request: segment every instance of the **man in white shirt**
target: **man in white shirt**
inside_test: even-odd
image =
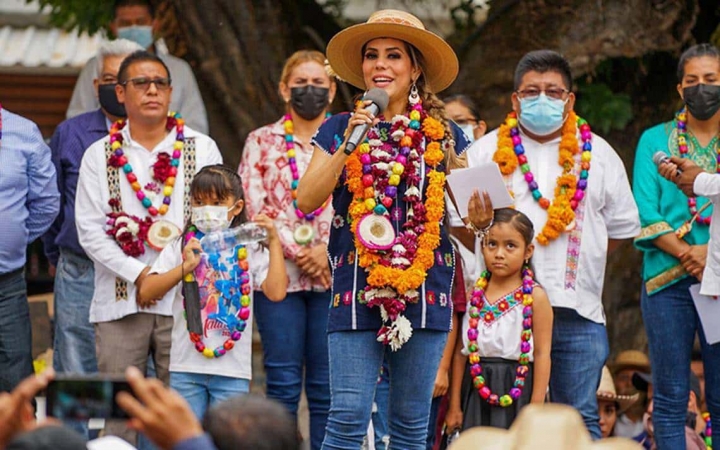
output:
[[[208,123],[206,111],[195,77],[189,64],[185,61],[170,54],[163,40],[159,39],[153,42],[154,34],[157,30],[158,22],[154,16],[153,5],[147,0],[116,0],[113,9],[114,16],[109,26],[111,32],[115,36],[136,42],[149,51],[158,55],[169,68],[173,76],[174,89],[171,97],[170,110],[179,112],[191,128],[204,134],[208,134]],[[70,118],[86,112],[95,110],[100,107],[93,84],[93,80],[98,70],[98,60],[94,57],[88,61],[78,77],[66,115]]]
[[[135,295],[160,251],[162,234],[148,229],[149,220],[168,230],[181,230],[189,219],[190,199],[185,195],[194,174],[204,166],[222,163],[220,152],[212,139],[185,126],[180,118],[168,116],[170,98],[172,91],[170,73],[161,58],[141,50],[128,56],[119,67],[116,93],[119,101],[124,104],[128,119],[122,126],[120,121],[111,128],[110,135],[92,144],[85,153],[81,163],[75,207],[76,223],[79,242],[95,266],[95,288],[90,310],[90,322],[95,324],[98,367],[101,373],[121,374],[131,365],[145,371],[148,355],[152,355],[158,377],[167,384],[172,324],[172,296],[144,303],[138,301]],[[131,441],[135,437],[121,428],[109,427],[109,431]]]
[[[494,161],[499,165],[509,191],[513,194],[516,208],[526,214],[534,223],[537,243],[533,259],[537,279],[545,289],[553,306],[554,316],[550,394],[551,401],[571,405],[580,412],[591,435],[596,439],[601,438],[596,396],[602,369],[609,352],[604,313],[601,300],[607,255],[623,240],[631,239],[640,232],[638,211],[633,199],[623,162],[606,141],[590,132],[588,125],[573,113],[572,77],[568,62],[558,53],[546,49],[526,54],[518,64],[515,74],[515,91],[512,95],[513,111],[500,128],[479,139],[467,152],[470,167]],[[566,189],[556,188],[558,181],[566,185]]]
[[[660,164],[659,171],[662,176],[676,184],[688,197],[703,196],[711,200],[715,207],[711,216],[710,233],[706,263],[702,276],[700,293],[709,296],[720,296],[720,240],[718,234],[720,223],[720,208],[716,206],[720,201],[720,176],[706,172],[691,160],[686,158],[672,156],[669,163]]]

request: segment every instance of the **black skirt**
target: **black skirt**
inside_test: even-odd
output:
[[[529,372],[525,379],[525,386],[520,397],[507,407],[493,406],[481,397],[473,385],[469,363],[466,366],[461,388],[463,419],[463,430],[477,426],[489,426],[508,429],[517,416],[521,408],[530,403],[532,394],[533,372],[533,364],[529,363]],[[482,373],[487,387],[495,394],[501,396],[508,393],[513,386],[518,362],[499,358],[481,358]]]

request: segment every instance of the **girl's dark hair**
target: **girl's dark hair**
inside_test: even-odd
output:
[[[677,71],[678,82],[682,82],[685,72],[685,67],[689,60],[696,58],[708,56],[709,57],[714,57],[720,61],[720,49],[717,47],[709,43],[701,43],[693,46],[684,51],[680,57],[678,64]]]
[[[531,220],[523,213],[515,209],[509,208],[502,208],[494,210],[493,224],[505,223],[511,226],[522,235],[526,247],[532,244],[535,235],[534,230],[534,226]],[[534,271],[532,264],[532,257],[527,265]]]
[[[221,164],[203,167],[195,176],[191,184],[189,195],[193,198],[206,198],[215,195],[219,201],[223,201],[229,198],[233,198],[236,200],[244,200],[244,192],[240,176],[233,170],[226,166]],[[245,207],[240,214],[236,215],[231,222],[231,227],[236,227],[248,221]]]

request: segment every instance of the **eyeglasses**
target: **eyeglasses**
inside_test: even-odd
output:
[[[565,89],[559,88],[552,88],[541,90],[534,88],[530,88],[522,90],[518,90],[517,93],[521,99],[538,97],[542,92],[548,97],[555,99],[562,99],[569,91]]]
[[[157,90],[161,91],[165,91],[169,89],[171,85],[171,78],[155,78],[139,77],[137,78],[133,78],[120,83],[118,83],[126,87],[128,83],[131,83],[133,87],[139,90],[146,91],[148,90],[151,84],[155,84]]]

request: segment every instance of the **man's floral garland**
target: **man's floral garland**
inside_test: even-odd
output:
[[[474,387],[480,396],[490,404],[494,406],[508,407],[522,395],[529,369],[532,333],[533,299],[532,295],[534,284],[533,272],[526,266],[523,270],[523,276],[522,289],[516,292],[523,304],[523,328],[521,335],[520,355],[514,383],[508,393],[500,395],[493,393],[486,383],[482,374],[481,357],[477,340],[479,334],[478,327],[480,320],[491,323],[495,318],[492,308],[488,308],[484,297],[484,293],[490,277],[490,272],[485,270],[477,281],[470,301],[469,316],[469,327],[467,331],[470,369]],[[507,299],[503,299],[498,304],[498,309],[503,312],[511,307]]]
[[[155,163],[152,167],[153,178],[158,182],[164,185],[162,192],[164,196],[162,205],[158,208],[154,207],[152,200],[146,193],[133,171],[132,167],[123,151],[123,137],[121,132],[127,121],[122,119],[114,123],[109,131],[110,143],[113,153],[108,162],[110,166],[120,169],[124,172],[137,198],[147,210],[150,216],[165,215],[168,211],[184,144],[184,122],[179,113],[169,113],[166,126],[167,130],[176,129],[176,140],[174,144],[172,157],[164,152],[159,154]]]
[[[559,164],[564,170],[558,178],[552,203],[542,195],[530,169],[520,135],[516,112],[511,112],[499,129],[497,149],[493,157],[503,175],[511,175],[519,165],[533,197],[543,209],[548,210],[548,219],[537,239],[540,244],[545,245],[558,238],[561,233],[574,227],[575,211],[584,196],[589,174],[592,148],[592,136],[590,128],[586,121],[571,111],[562,128],[562,136],[559,148]],[[578,127],[583,141],[579,177],[572,172],[575,166],[575,157],[580,151],[577,135]]]
[[[137,257],[145,253],[145,243],[147,239],[148,232],[153,223],[152,219],[148,217],[142,219],[123,212],[113,212],[108,214],[107,226],[109,227],[106,233],[114,239],[126,255],[133,257]]]
[[[434,264],[434,251],[440,243],[440,222],[444,213],[444,195],[445,173],[436,169],[445,157],[439,141],[445,136],[445,129],[442,123],[426,114],[421,104],[412,105],[408,116],[398,115],[393,118],[388,134],[379,134],[374,127],[368,134],[368,139],[346,161],[347,185],[353,196],[349,211],[359,263],[368,273],[364,296],[368,307],[379,307],[384,324],[378,333],[378,340],[397,351],[412,335],[411,323],[403,315],[407,302],[417,302],[419,298],[418,289],[424,281],[428,271]],[[373,248],[364,243],[359,231],[361,220],[372,215],[388,218],[392,206],[398,199],[397,188],[404,180],[407,188],[400,198],[408,204],[406,222],[388,250]],[[422,170],[423,160],[430,169],[427,173],[428,182],[425,203],[421,199],[419,170]],[[426,139],[426,149],[422,144]]]
[[[686,109],[684,106],[676,115],[677,141],[680,157],[684,158],[688,158],[687,133],[687,114]],[[697,205],[697,201],[696,197],[688,197],[688,205],[691,217],[693,216],[698,212]],[[716,172],[720,174],[720,143],[716,143]],[[698,216],[696,222],[701,224],[708,225],[711,223],[711,216],[704,217]]]

